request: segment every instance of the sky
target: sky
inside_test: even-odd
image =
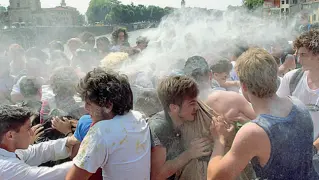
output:
[[[195,7],[202,7],[212,9],[219,9],[223,10],[227,8],[228,5],[240,5],[242,4],[242,0],[185,0],[186,2],[186,6]],[[170,6],[171,7],[180,7],[181,0],[119,0],[124,4],[130,4],[132,1],[134,4],[155,5],[162,7]],[[83,15],[85,13],[88,7],[90,0],[66,0],[67,5],[70,6],[77,8]],[[41,0],[41,3],[43,8],[52,7],[58,6],[60,4],[61,0]],[[9,0],[0,0],[0,5],[7,7],[9,4]]]

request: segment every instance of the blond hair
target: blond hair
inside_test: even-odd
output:
[[[260,48],[251,48],[245,52],[240,56],[236,62],[236,68],[235,66],[236,71],[241,83],[243,83],[252,94],[260,98],[266,98],[270,97],[276,93],[277,89],[277,75],[278,67],[276,62],[272,55],[265,50]]]
[[[104,69],[113,69],[120,68],[123,63],[129,59],[129,55],[127,53],[119,52],[115,52],[117,53],[112,53],[108,54],[100,63],[102,64],[100,66]]]

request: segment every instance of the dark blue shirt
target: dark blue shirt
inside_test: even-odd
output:
[[[271,146],[271,152],[269,160],[265,166],[261,167],[259,162],[256,157],[251,160],[255,171],[258,178],[270,180],[315,180],[319,179],[318,175],[315,171],[312,164],[313,152],[313,125],[310,113],[308,111],[304,105],[298,99],[292,98],[293,105],[292,109],[287,117],[276,117],[264,114],[251,121],[262,128],[267,134],[270,140]]]

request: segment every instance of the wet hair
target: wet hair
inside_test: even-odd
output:
[[[103,36],[101,37],[100,37],[96,40],[97,42],[100,41],[107,42],[105,43],[110,44],[110,42],[108,38]]]
[[[92,33],[88,32],[84,32],[79,35],[79,39],[84,43],[95,44],[95,35]]]
[[[107,107],[111,103],[113,106],[112,112],[116,115],[123,115],[133,109],[133,96],[131,88],[127,77],[111,71],[106,71],[101,68],[95,68],[95,69],[87,73],[85,77],[81,79],[77,87],[77,90],[83,100],[92,102],[101,107]]]
[[[301,35],[294,41],[294,45],[295,49],[301,49],[299,48],[303,47],[307,49],[313,53],[313,54],[318,55],[319,53],[319,30],[311,30],[308,32],[306,32]]]
[[[214,73],[224,73],[224,72],[228,73],[232,70],[233,66],[229,60],[225,58],[220,59],[219,61],[216,61],[218,62],[210,67],[210,68],[213,74]]]
[[[36,96],[39,92],[40,88],[41,90],[41,85],[36,78],[32,77],[23,77],[19,83],[20,89],[21,94],[26,98],[32,97]]]
[[[169,107],[172,103],[176,105],[181,106],[185,98],[194,98],[198,96],[199,91],[195,81],[191,78],[186,76],[170,76],[161,80],[158,86],[157,91],[158,97],[165,111],[170,111]]]
[[[71,96],[75,95],[76,93],[76,86],[79,80],[79,79],[75,71],[72,67],[59,67],[53,71],[52,75],[50,78],[50,86],[52,89],[54,94],[60,96],[64,95]]]
[[[186,62],[184,67],[184,71],[185,75],[187,75],[193,78],[197,81],[200,81],[203,76],[207,76],[210,71],[208,64],[205,58],[204,58],[200,56],[193,56],[189,58],[188,58]]]
[[[241,55],[246,51],[249,49],[248,45],[236,45],[233,51],[233,56],[235,56],[237,58]]]
[[[83,44],[81,40],[78,38],[72,38],[67,41],[67,45],[70,49],[71,46],[76,46],[77,48],[76,49],[80,48]]]
[[[31,117],[36,114],[30,110],[31,109],[16,106],[4,105],[0,105],[0,142],[1,142],[5,133],[12,130],[18,132],[19,132],[20,128],[27,122],[27,120],[31,118]]]
[[[268,98],[272,96],[276,93],[277,89],[277,83],[278,75],[277,77],[278,66],[275,60],[272,55],[265,50],[260,48],[251,48],[241,55],[236,62],[236,66],[235,68],[240,81],[243,84],[247,87],[248,91],[252,93],[255,96],[259,98]]]
[[[145,37],[143,36],[139,36],[136,41],[136,43],[137,45],[143,43],[144,43],[148,44],[149,42],[149,40]]]
[[[138,111],[142,112],[148,117],[149,117],[157,113],[158,112],[162,111],[162,109],[163,109],[159,100],[155,89],[146,89],[138,96],[135,104],[134,105],[134,109]]]
[[[113,32],[112,35],[112,43],[113,45],[117,45],[118,43],[118,37],[119,33],[123,32],[124,33],[125,41],[126,42],[128,42],[128,34],[126,29],[124,28],[119,28]]]
[[[111,44],[108,38],[103,36],[104,37],[100,37],[96,40],[96,44],[98,48],[98,42],[104,42],[106,45],[106,49],[103,50],[105,51],[109,51],[110,44]]]

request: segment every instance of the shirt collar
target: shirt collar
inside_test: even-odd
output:
[[[16,154],[12,152],[10,152],[4,149],[0,148],[0,156],[14,158],[16,158]]]

